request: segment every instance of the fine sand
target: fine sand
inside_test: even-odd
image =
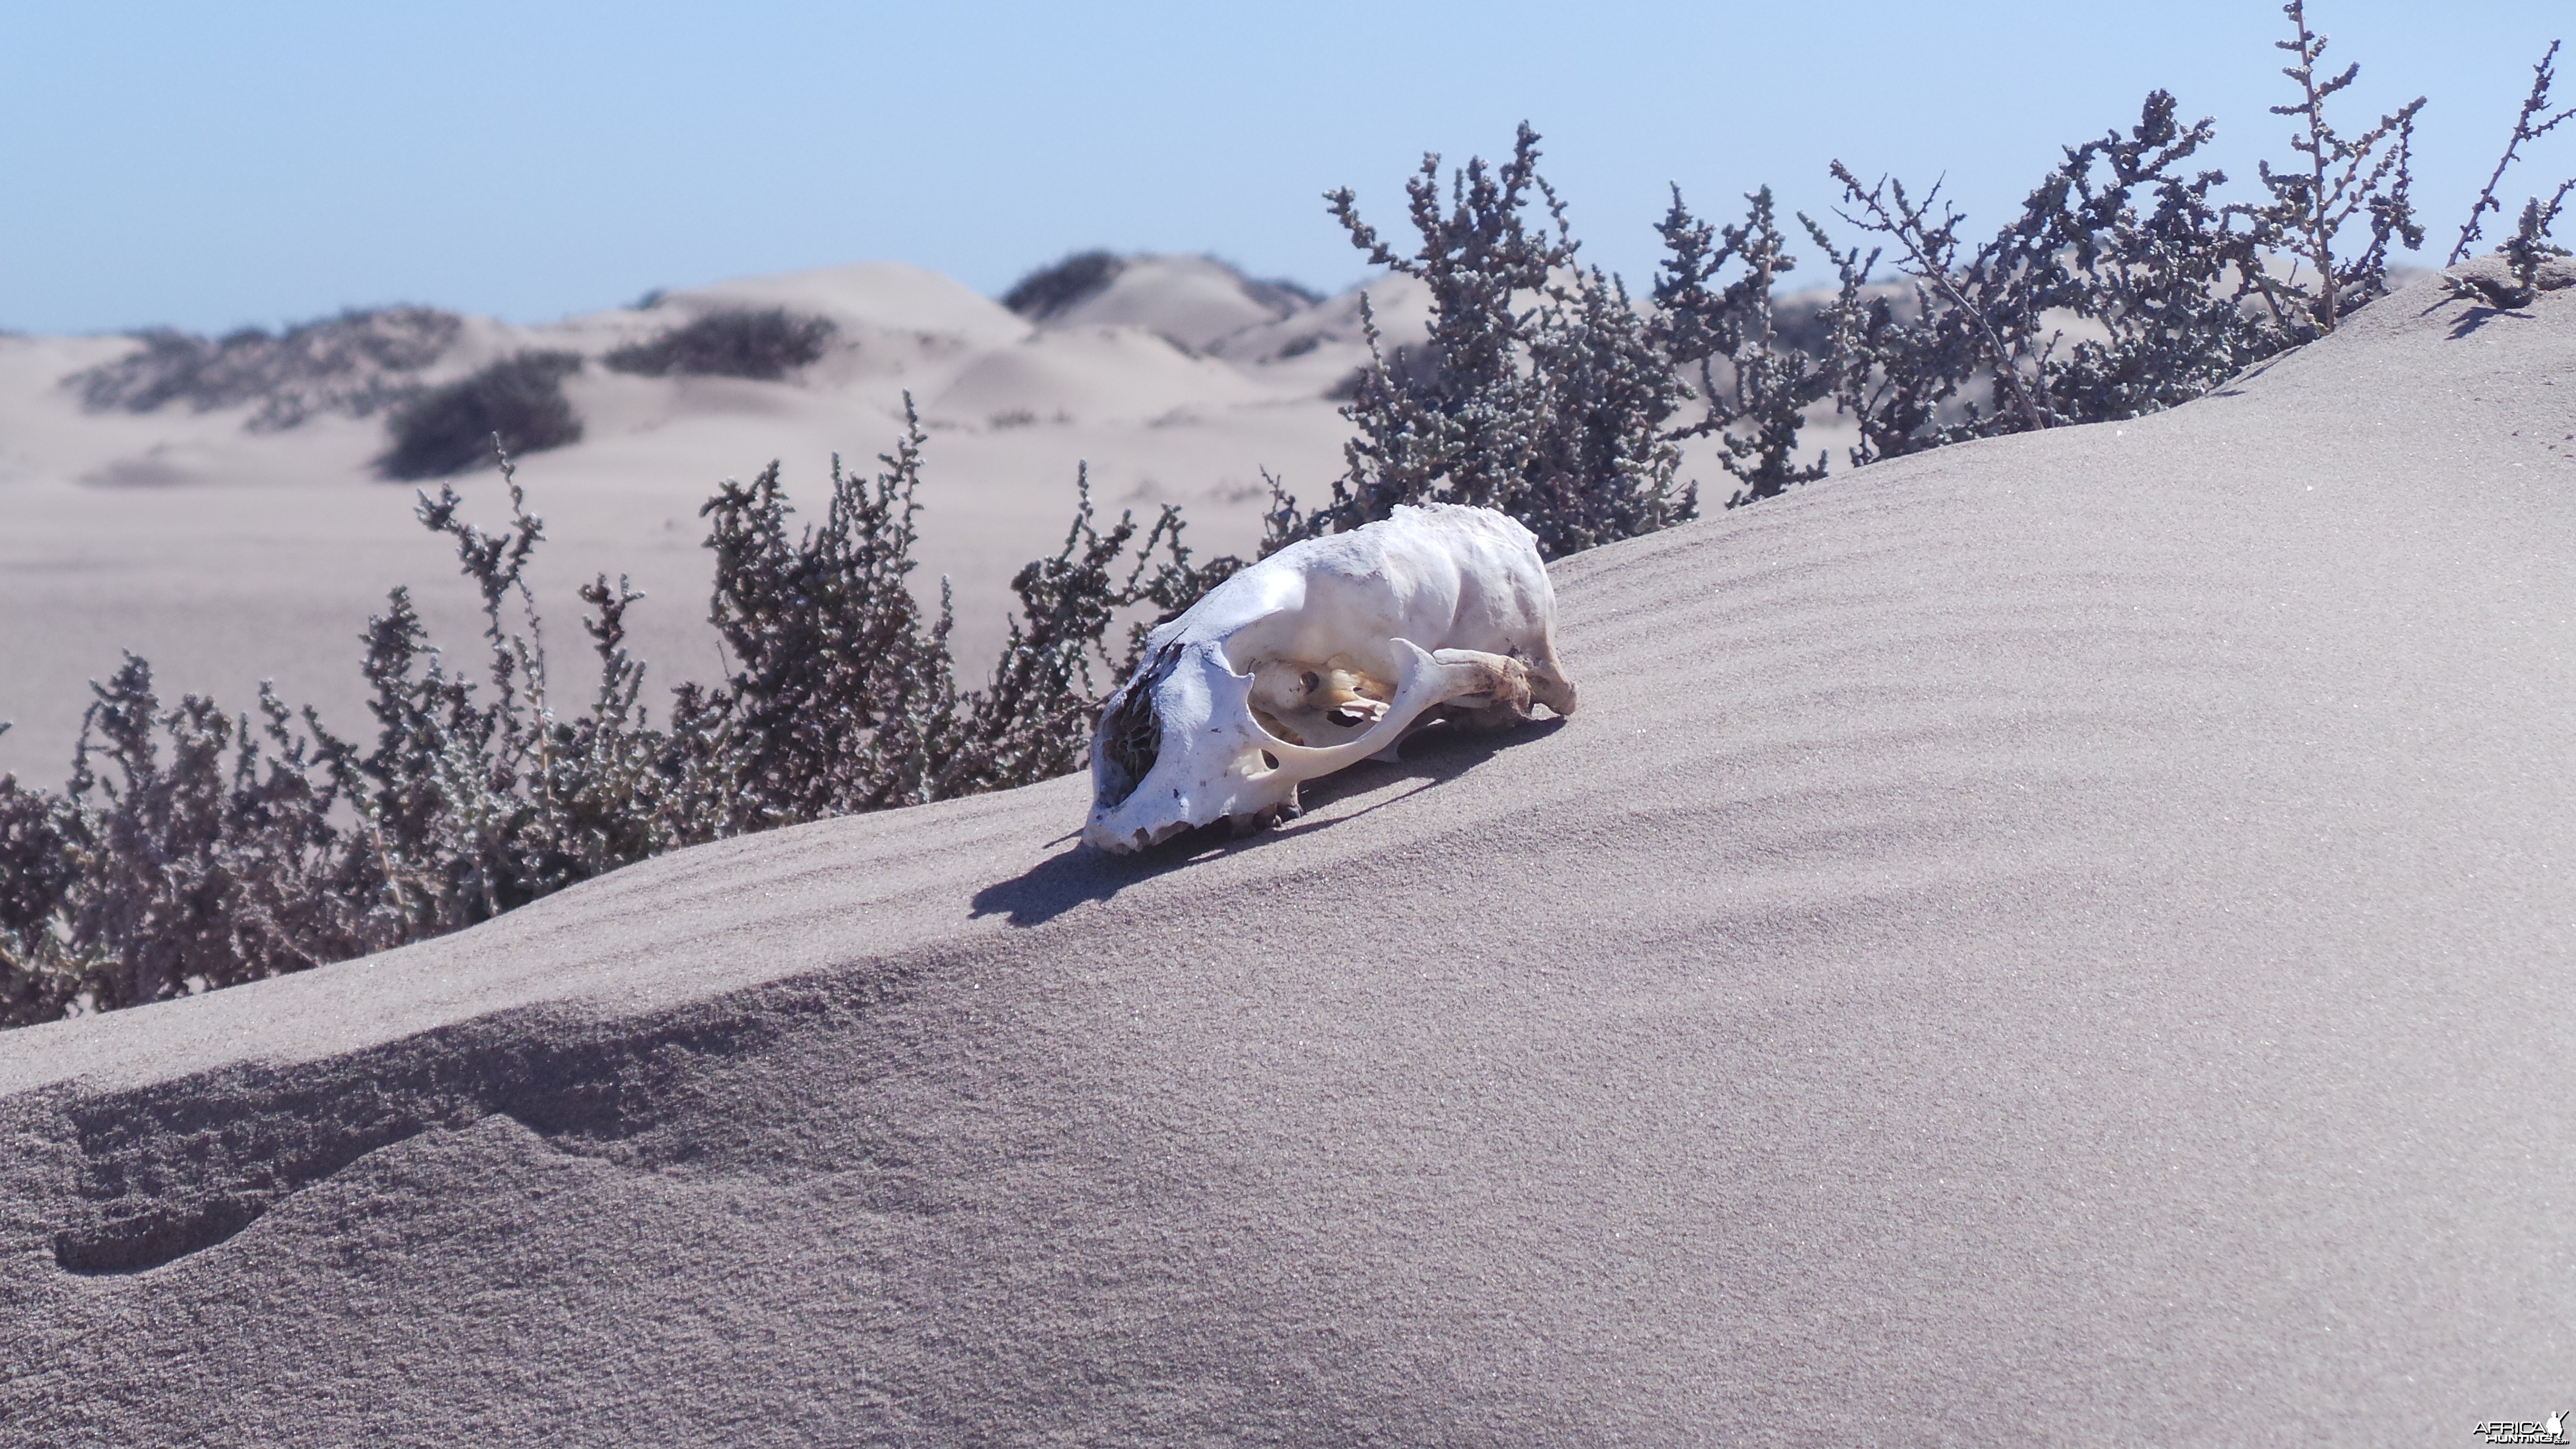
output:
[[[1560,563],[1561,639],[1582,712],[1499,739],[1428,741],[1327,783],[1291,829],[1116,861],[1076,847],[1082,780],[721,843],[630,868],[454,938],[211,996],[0,1036],[0,1437],[28,1444],[1692,1445],[1738,1443],[2440,1444],[2568,1407],[2576,1231],[2576,289],[2509,316],[2448,300],[2428,281],[2366,309],[2336,335],[2171,414],[1938,451]]]

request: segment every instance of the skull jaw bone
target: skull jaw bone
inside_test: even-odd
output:
[[[1458,648],[1431,652],[1398,638],[1390,641],[1396,679],[1385,682],[1360,673],[1339,658],[1319,665],[1302,661],[1262,661],[1237,674],[1218,649],[1200,647],[1161,680],[1138,682],[1154,689],[1165,736],[1154,764],[1123,798],[1096,806],[1084,831],[1085,842],[1111,853],[1134,853],[1198,827],[1229,820],[1239,836],[1298,813],[1298,786],[1374,755],[1388,755],[1436,710],[1446,710],[1473,727],[1496,728],[1527,719],[1533,700],[1569,714],[1574,703],[1571,687],[1506,656]],[[1323,747],[1303,743],[1307,731],[1336,714],[1355,714],[1367,727],[1356,737]],[[1286,727],[1289,738],[1264,727],[1263,714]],[[1101,745],[1095,741],[1095,779]]]

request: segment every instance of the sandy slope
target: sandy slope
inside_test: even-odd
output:
[[[782,307],[838,324],[837,349],[794,379],[639,378],[592,365],[566,385],[587,432],[579,444],[523,458],[521,476],[551,537],[538,567],[556,644],[580,674],[577,585],[599,572],[630,574],[652,600],[629,617],[637,648],[663,683],[715,677],[720,661],[704,620],[711,568],[697,511],[717,483],[782,459],[792,496],[820,499],[833,454],[867,470],[897,441],[907,391],[930,423],[918,581],[931,601],[942,573],[955,578],[961,674],[979,682],[1002,636],[1012,573],[1058,546],[1074,510],[1077,467],[1087,460],[1104,511],[1184,503],[1201,552],[1247,551],[1258,538],[1266,466],[1310,498],[1328,493],[1348,428],[1325,393],[1364,358],[1354,294],[1278,319],[1229,270],[1195,258],[1135,261],[1111,289],[1037,328],[950,279],[907,266],[865,263],[668,293],[655,304],[524,329],[468,317],[458,343],[422,378],[443,382],[527,346],[601,353],[716,309]],[[61,379],[134,349],[130,338],[0,338],[0,721],[0,769],[49,786],[64,778],[88,688],[131,648],[153,661],[170,694],[194,688],[246,710],[262,677],[346,734],[366,728],[357,638],[391,586],[407,583],[440,639],[467,652],[478,626],[449,551],[410,520],[414,487],[375,481],[368,465],[386,446],[381,419],[323,415],[282,433],[250,430],[251,405],[198,413],[178,401],[143,414],[88,411]],[[1418,288],[1382,281],[1371,289],[1391,328],[1422,325]],[[484,473],[457,480],[488,527],[501,521],[498,481]],[[1250,328],[1222,357],[1201,349]]]
[[[1562,564],[1563,640],[1584,711],[1500,743],[1447,742],[1342,778],[1295,829],[1124,864],[1074,849],[1081,781],[788,831],[640,865],[456,938],[209,997],[0,1036],[0,1423],[39,1443],[1710,1444],[1808,1436],[1865,1442],[2440,1443],[2565,1400],[2576,1196],[2576,888],[2576,290],[2502,317],[2415,288],[2222,394],[2150,420],[1957,447]]]

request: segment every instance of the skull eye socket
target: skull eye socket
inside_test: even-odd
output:
[[[1101,771],[1095,798],[1102,808],[1115,807],[1128,798],[1153,767],[1159,756],[1161,722],[1154,701],[1159,686],[1172,675],[1180,660],[1183,647],[1177,642],[1168,645],[1134,675],[1098,723],[1103,761],[1109,768]]]

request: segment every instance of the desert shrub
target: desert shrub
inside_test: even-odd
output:
[[[1011,582],[1020,604],[995,671],[962,719],[961,739],[938,775],[940,793],[953,796],[1031,783],[1079,769],[1087,757],[1092,726],[1104,696],[1134,671],[1150,630],[1177,616],[1244,564],[1230,555],[1194,565],[1179,507],[1167,504],[1143,531],[1130,512],[1104,532],[1098,529],[1085,467],[1077,475],[1078,508],[1059,552],[1024,566]],[[1131,616],[1123,652],[1111,649],[1115,622]]]
[[[715,837],[718,783],[698,770],[680,730],[655,730],[640,702],[644,670],[624,649],[623,614],[640,596],[601,577],[580,590],[598,673],[587,711],[565,708],[554,693],[542,625],[525,573],[543,534],[504,454],[502,468],[512,512],[508,530],[494,535],[463,519],[452,488],[419,502],[422,524],[452,539],[462,569],[480,594],[485,645],[482,683],[447,673],[404,589],[393,590],[386,613],[370,619],[364,668],[378,730],[374,749],[364,754],[326,738],[322,753],[358,816],[358,828],[344,844],[342,894],[374,903],[397,940],[412,940],[464,927],[658,851]],[[686,699],[675,703],[675,721],[689,720]]]
[[[1795,266],[1767,187],[1750,195],[1743,223],[1721,227],[1694,217],[1677,193],[1661,227],[1666,253],[1646,310],[1633,305],[1619,280],[1579,266],[1562,205],[1536,170],[1536,135],[1524,124],[1509,162],[1492,170],[1476,159],[1443,183],[1436,156],[1406,186],[1416,246],[1405,252],[1379,239],[1345,189],[1328,197],[1333,213],[1372,262],[1424,282],[1433,302],[1428,341],[1388,353],[1364,306],[1372,361],[1339,387],[1354,434],[1329,500],[1308,510],[1283,491],[1275,498],[1266,548],[1384,518],[1396,504],[1438,500],[1497,507],[1523,520],[1551,557],[1680,522],[1696,511],[1696,485],[1677,481],[1680,441],[1710,435],[1737,486],[1728,507],[1768,498],[1824,475],[1831,460],[1798,449],[1806,417],[1828,403],[1859,426],[1854,466],[1969,438],[2140,415],[2193,398],[2263,357],[2331,329],[2336,316],[2385,290],[2388,243],[2421,241],[2408,200],[2407,146],[2419,101],[2350,140],[2333,128],[2325,103],[2354,77],[2318,78],[2323,44],[2293,3],[2290,77],[2301,85],[2293,147],[2311,160],[2307,172],[2263,170],[2268,203],[2228,206],[2214,197],[2225,175],[2187,165],[2212,137],[2211,122],[2183,125],[2169,93],[2150,94],[2134,127],[2071,147],[2006,227],[1976,243],[1936,188],[1918,197],[1893,177],[1866,184],[1838,161],[1845,221],[1872,244],[1840,247],[1812,217],[1798,219],[1837,277],[1832,299],[1785,317],[1774,296]],[[2327,279],[2312,286],[2276,272],[2269,257],[2291,249]],[[1675,421],[1693,375],[1706,409],[1696,421]],[[2354,221],[2369,233],[2356,255],[2335,250]],[[1893,288],[1876,277],[1881,259],[1895,260],[1907,281]]]
[[[728,482],[705,508],[718,567],[712,617],[737,668],[708,706],[729,725],[729,768],[742,791],[737,829],[927,800],[957,707],[943,616],[928,626],[909,586],[923,434],[910,418],[906,435],[872,482],[845,472],[835,457],[822,523],[793,534],[776,462],[746,487]]]
[[[196,412],[259,403],[246,425],[255,432],[287,429],[322,411],[364,417],[409,397],[417,388],[410,375],[434,364],[454,343],[463,325],[457,315],[421,306],[358,310],[294,326],[277,335],[249,327],[214,340],[165,328],[141,333],[139,351],[64,378],[90,410],[150,411],[180,401]]]
[[[1034,322],[1043,322],[1106,290],[1130,265],[1129,260],[1109,251],[1096,249],[1077,253],[1023,276],[1002,297],[1003,306]],[[1211,255],[1204,258],[1232,273],[1244,296],[1276,317],[1283,318],[1323,301],[1323,295],[1289,278],[1254,278],[1224,259]]]
[[[2518,286],[2512,305],[2527,305],[2539,288],[2538,273],[2544,258],[2569,256],[2568,250],[2551,242],[2552,229],[2571,193],[2576,193],[2576,178],[2560,184],[2546,203],[2535,197],[2528,201],[2519,219],[2516,235],[2498,248]]]
[[[717,567],[712,614],[733,665],[718,685],[682,684],[659,723],[643,703],[645,667],[625,650],[625,614],[641,596],[602,576],[580,590],[597,675],[585,702],[557,696],[528,572],[544,533],[503,453],[510,520],[496,533],[468,521],[452,488],[419,499],[419,521],[451,540],[486,624],[480,677],[450,672],[401,587],[367,626],[364,663],[376,728],[372,749],[331,734],[309,710],[294,716],[264,688],[257,723],[193,696],[165,707],[139,658],[96,689],[71,784],[58,796],[0,777],[0,1025],[127,1006],[280,974],[460,929],[633,861],[692,843],[819,818],[1031,783],[1078,767],[1099,695],[1128,667],[1144,633],[1240,565],[1233,558],[1193,563],[1176,510],[1099,527],[1083,476],[1065,545],[1014,578],[1021,607],[986,685],[961,691],[949,656],[947,608],[928,616],[909,590],[924,432],[908,410],[904,436],[873,478],[834,468],[820,520],[798,529],[775,463],[748,486],[727,482],[705,508]]]
[[[1797,264],[1775,222],[1773,197],[1767,187],[1749,196],[1747,220],[1740,226],[1715,228],[1692,217],[1675,186],[1670,211],[1659,226],[1668,254],[1655,282],[1653,335],[1673,364],[1697,367],[1708,413],[1700,423],[1680,428],[1674,436],[1716,435],[1724,446],[1719,461],[1743,485],[1725,504],[1729,508],[1784,492],[1787,487],[1825,475],[1826,460],[1801,465],[1794,454],[1805,409],[1833,392],[1834,372],[1817,357],[1825,348],[1804,349],[1785,338],[1774,308],[1774,286]],[[1730,265],[1740,269],[1732,281],[1722,280]]]
[[[48,793],[22,787],[12,775],[0,775],[0,1028],[59,1017],[78,990],[78,974],[66,968],[55,930],[66,898],[79,875],[66,831],[65,803]]]
[[[601,360],[611,370],[649,376],[693,375],[778,380],[822,357],[839,330],[829,319],[793,315],[780,308],[762,311],[734,310],[711,313],[654,337],[607,353]]]
[[[713,617],[736,667],[721,690],[691,698],[691,706],[722,727],[729,793],[739,803],[726,829],[741,830],[1029,784],[1078,767],[1098,700],[1123,676],[1147,628],[1174,615],[1240,565],[1229,557],[1194,566],[1177,509],[1168,505],[1144,535],[1131,513],[1101,532],[1084,472],[1077,476],[1077,512],[1059,553],[1026,565],[1012,581],[1020,606],[986,687],[961,694],[947,647],[949,611],[926,617],[908,587],[924,435],[907,403],[906,434],[872,481],[835,468],[822,523],[791,536],[775,464],[747,488],[728,483],[706,507],[719,568]],[[1112,655],[1113,623],[1140,610],[1153,615],[1135,625],[1124,656]]]
[[[497,361],[458,381],[417,396],[396,409],[387,423],[393,446],[375,464],[381,477],[398,480],[433,479],[467,471],[488,461],[495,437],[511,453],[528,453],[578,442],[583,427],[562,390],[563,379],[581,368],[582,359],[572,352],[531,350]]]
[[[2326,38],[2308,27],[2302,0],[2283,5],[2295,38],[2275,44],[2296,60],[2282,72],[2300,88],[2298,100],[2271,113],[2294,117],[2300,125],[2289,143],[2307,162],[2276,172],[2268,161],[2258,162],[2258,175],[2271,200],[2229,208],[2252,223],[2252,243],[2266,252],[2287,252],[2313,269],[2305,286],[2258,268],[2251,277],[2284,328],[2318,334],[2332,331],[2341,315],[2385,293],[2388,244],[2397,239],[2410,249],[2420,247],[2424,233],[2413,217],[2408,163],[2414,120],[2426,102],[2421,96],[2353,138],[2344,137],[2326,116],[2326,101],[2357,79],[2357,63],[2332,77],[2321,77],[2317,67],[2327,47]],[[2338,256],[2337,244],[2346,223],[2362,217],[2369,239],[2357,255]]]
[[[1238,274],[1244,294],[1279,317],[1285,317],[1325,301],[1324,295],[1305,285],[1288,278],[1253,278],[1228,264],[1219,262]]]
[[[1561,204],[1536,169],[1538,135],[1523,124],[1510,160],[1494,170],[1475,157],[1443,186],[1438,156],[1428,156],[1406,187],[1417,246],[1400,253],[1363,220],[1347,187],[1327,199],[1356,247],[1375,263],[1426,284],[1433,316],[1427,344],[1388,355],[1364,298],[1362,317],[1372,356],[1342,413],[1356,429],[1330,500],[1308,511],[1284,493],[1275,498],[1265,549],[1388,517],[1397,504],[1443,501],[1502,509],[1529,525],[1550,557],[1666,526],[1695,513],[1695,494],[1672,486],[1679,453],[1664,426],[1686,392],[1617,280],[1578,266]]]
[[[1323,395],[1329,400],[1345,403],[1353,402],[1372,386],[1375,373],[1389,373],[1394,388],[1418,392],[1427,391],[1439,382],[1443,359],[1437,344],[1429,339],[1385,351],[1375,333],[1373,310],[1364,296],[1362,300],[1363,321],[1373,340],[1370,361],[1356,367],[1332,384]],[[1320,338],[1299,339],[1307,352],[1320,345]],[[1282,356],[1293,355],[1283,348]]]
[[[1043,321],[1106,289],[1125,268],[1124,260],[1106,250],[1092,250],[1074,254],[1022,277],[1001,298],[1004,307],[1032,321]]]
[[[1765,206],[1717,239],[1677,202],[1664,227],[1669,257],[1656,297],[1677,362],[1699,362],[1711,411],[1699,428],[1722,434],[1725,465],[1746,483],[1729,505],[1770,496],[1824,469],[1794,462],[1797,429],[1807,409],[1825,396],[1860,429],[1853,465],[1983,436],[2133,417],[2191,400],[2262,359],[2331,331],[2341,317],[2387,291],[2390,244],[2421,245],[2410,195],[2409,150],[2420,98],[2348,138],[2329,117],[2329,100],[2355,80],[2357,66],[2328,77],[2318,68],[2326,47],[2296,0],[2285,6],[2296,98],[2273,112],[2295,118],[2296,167],[2259,167],[2265,201],[2223,204],[2224,173],[2187,165],[2212,139],[2211,121],[2182,125],[2171,94],[2151,92],[2134,127],[2071,147],[2014,218],[1985,242],[1971,243],[1936,187],[1918,198],[1894,177],[1866,184],[1838,161],[1830,169],[1843,188],[1842,220],[1870,243],[1840,249],[1813,218],[1799,218],[1838,276],[1833,299],[1778,324],[1751,281],[1714,284],[1715,263],[1741,258],[1749,279],[1778,251]],[[2564,117],[2533,125],[2546,103],[2548,56],[2516,129],[2517,145]],[[2536,200],[2526,234],[2544,236],[2555,214]],[[1895,289],[1876,279],[1881,258],[1895,260],[1906,281]]]
[[[129,1006],[185,991],[212,989],[359,954],[388,940],[364,901],[348,901],[331,889],[337,867],[330,818],[339,793],[328,769],[315,770],[314,741],[293,731],[286,708],[264,689],[261,730],[195,695],[165,709],[154,695],[148,666],[131,656],[92,706],[70,794],[73,845],[84,868],[70,901],[68,941],[73,953],[94,963],[82,982],[94,1006]]]
[[[2504,150],[2461,229],[2458,239],[2447,260],[2454,265],[2467,258],[2483,232],[2483,218],[2489,213],[2501,213],[2503,209],[2495,190],[2517,159],[2523,144],[2539,139],[2576,116],[2576,106],[2549,115],[2555,58],[2562,45],[2553,39],[2534,68],[2534,80],[2519,109]],[[2561,186],[2547,209],[2553,214],[2575,182]]]
[[[0,1019],[14,1025],[54,1018],[76,1009],[111,1009],[277,974],[355,955],[393,942],[364,899],[341,888],[343,829],[333,822],[339,793],[331,764],[265,689],[259,728],[193,695],[166,709],[154,694],[149,666],[130,656],[89,709],[72,781],[61,797],[32,792],[0,778]]]
[[[2247,304],[2263,284],[2262,237],[2210,197],[2224,173],[2182,169],[2213,134],[2210,121],[2180,126],[2173,97],[2159,90],[2146,99],[2135,127],[2067,148],[2064,161],[2028,196],[2018,219],[1972,250],[1960,238],[1963,217],[1939,203],[1938,189],[1917,200],[1894,178],[1865,186],[1838,161],[1831,170],[1844,187],[1848,222],[1896,246],[1915,295],[1906,309],[1865,284],[1881,252],[1832,252],[1821,227],[1809,220],[1810,233],[1832,254],[1840,280],[1839,300],[1825,310],[1826,368],[1837,407],[1861,426],[1855,465],[1972,437],[2132,417],[2185,401],[2311,332],[2306,307],[2258,309]],[[2104,335],[2067,340],[2067,319],[2089,321]]]
[[[2503,284],[2475,276],[2452,279],[2454,291],[2465,290],[2501,308],[2527,307],[2539,291],[2539,270],[2544,258],[2568,254],[2549,240],[2554,224],[2571,194],[2576,194],[2576,177],[2559,184],[2545,203],[2536,194],[2524,205],[2515,234],[2499,247],[2512,281]],[[2453,265],[2464,259],[2482,234],[2484,215],[2503,210],[2495,195],[2497,186],[2518,157],[2521,145],[2545,135],[2576,116],[2576,106],[2547,116],[2559,42],[2553,40],[2534,69],[2534,81],[2521,106],[2503,152],[2473,208],[2448,259]]]

